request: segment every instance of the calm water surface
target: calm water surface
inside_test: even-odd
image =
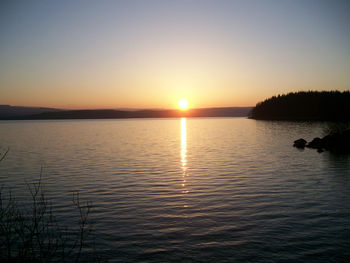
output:
[[[338,156],[307,149],[302,152],[290,146],[294,140],[302,137],[308,140],[322,135],[322,124],[256,121],[240,118],[190,118],[184,119],[87,120],[61,121],[0,121],[0,147],[3,152],[8,146],[11,150],[6,158],[0,165],[0,184],[10,186],[20,200],[26,200],[27,195],[26,182],[39,178],[41,166],[44,172],[43,179],[47,194],[53,201],[56,212],[64,224],[72,224],[71,192],[79,191],[82,199],[93,201],[94,208],[90,218],[95,222],[97,250],[112,262],[130,262],[134,261],[155,262],[243,262],[346,262],[350,257],[350,157]]]

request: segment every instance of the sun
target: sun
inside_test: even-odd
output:
[[[179,108],[182,110],[186,110],[188,107],[188,103],[187,99],[180,99],[178,102]]]

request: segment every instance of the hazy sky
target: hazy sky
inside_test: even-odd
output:
[[[0,104],[70,108],[175,108],[179,98],[187,97],[191,107],[230,106],[250,106],[272,95],[300,90],[350,90],[350,1],[296,1],[288,0],[270,1],[219,1],[146,1],[85,1],[0,1]]]

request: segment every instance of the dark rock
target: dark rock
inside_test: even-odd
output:
[[[297,140],[295,140],[293,145],[294,147],[304,149],[307,142],[307,141],[302,138],[301,138]]]
[[[316,149],[322,149],[323,147],[323,143],[322,139],[321,139],[317,137],[315,138],[310,142],[306,145],[306,147]]]
[[[338,144],[339,139],[339,135],[335,134],[331,135],[329,135],[325,136],[322,140],[323,140],[323,145],[325,150],[331,151],[334,147],[337,148],[339,143]]]
[[[350,154],[350,130],[347,130],[340,133],[334,133],[326,136],[322,138],[323,139],[317,137],[315,138],[310,142],[306,144],[306,141],[303,139],[299,139],[295,141],[293,146],[298,148],[302,148],[306,147],[310,148],[315,149],[320,153],[324,151],[324,150],[336,153],[346,154]]]
[[[323,138],[324,148],[326,150],[338,153],[350,153],[350,130],[348,130],[341,133],[337,133],[330,135],[328,135]]]

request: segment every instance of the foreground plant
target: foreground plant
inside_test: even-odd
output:
[[[76,227],[62,228],[53,214],[52,207],[44,193],[40,174],[40,179],[36,182],[27,185],[31,198],[30,205],[26,207],[20,205],[13,196],[10,189],[4,195],[4,189],[0,187],[0,262],[77,262],[82,261],[82,250],[87,243],[92,228],[92,224],[88,219],[91,208],[91,202],[87,202],[81,203],[79,193],[73,194],[72,203],[76,209],[79,217]],[[90,261],[98,261],[96,257],[91,257]],[[3,154],[0,161],[7,155]]]

